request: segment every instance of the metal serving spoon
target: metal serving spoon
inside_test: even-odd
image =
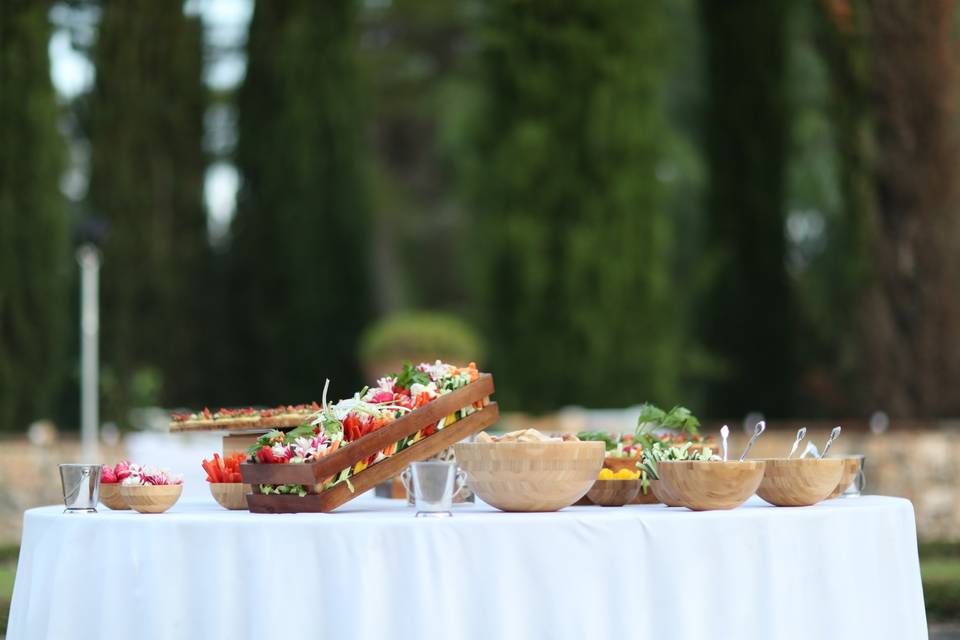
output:
[[[765,429],[765,421],[761,420],[756,424],[753,436],[752,436],[742,454],[739,459],[739,461],[743,461],[749,452],[755,442],[764,431]]]
[[[797,449],[800,443],[804,439],[807,430],[806,427],[803,427],[798,430],[795,441],[794,441],[789,453],[786,459],[790,459]]]
[[[824,449],[820,455],[820,459],[823,459],[827,454],[832,444],[839,436],[841,432],[842,428],[838,426],[833,429],[829,438],[825,445]]]
[[[722,439],[723,460],[725,463],[728,459],[728,444],[729,428],[727,425],[723,425],[720,431]]]

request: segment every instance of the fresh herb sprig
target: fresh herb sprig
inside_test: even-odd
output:
[[[584,431],[576,434],[578,439],[582,441],[599,441],[604,442],[606,451],[610,451],[617,448],[617,440],[608,433],[597,431]]]
[[[653,404],[647,403],[641,405],[636,432],[636,441],[647,451],[657,440],[654,433],[662,428],[677,432],[684,432],[694,435],[699,435],[700,422],[689,409],[681,406],[674,406],[668,413]]]
[[[405,389],[410,389],[413,384],[417,384],[428,385],[431,381],[430,376],[426,373],[419,370],[408,361],[403,364],[403,370],[397,375],[395,385]]]

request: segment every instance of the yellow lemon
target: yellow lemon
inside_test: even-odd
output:
[[[614,479],[614,473],[609,468],[604,468],[599,472],[598,479],[607,480]]]

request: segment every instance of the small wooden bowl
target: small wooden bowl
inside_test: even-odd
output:
[[[121,485],[117,483],[109,483],[105,484],[101,483],[99,493],[99,501],[112,510],[129,510],[130,506],[125,501],[121,494]]]
[[[593,485],[604,462],[604,443],[596,441],[567,441],[561,442],[513,443],[461,443],[454,446],[456,458],[461,468],[466,472],[468,485],[480,499],[501,510],[526,512],[555,511],[571,505],[585,495]]]
[[[606,457],[604,461],[603,467],[609,469],[615,473],[623,469],[626,469],[632,472],[639,472],[637,464],[640,460],[640,456],[630,457],[631,458]],[[653,495],[652,490],[645,493],[641,489],[635,498],[631,500],[628,504],[655,504],[660,501]],[[588,502],[585,504],[592,504],[587,497]]]
[[[761,461],[748,460],[740,462],[700,461],[661,461],[657,463],[657,472],[668,493],[675,497],[681,505],[695,511],[726,509],[732,509],[742,504],[755,492],[763,479],[765,463]]]
[[[861,460],[855,457],[850,457],[846,458],[841,458],[844,462],[843,469],[840,480],[833,492],[828,497],[828,499],[836,498],[843,494],[853,481],[859,472]]]
[[[603,467],[609,469],[615,473],[623,469],[633,472],[636,472],[640,469],[636,466],[640,459],[639,457],[622,458],[616,457],[605,457]]]
[[[643,493],[641,482],[641,488],[636,497],[628,503],[631,504],[658,504],[662,501],[653,493],[652,489],[648,489],[647,493]]]
[[[251,485],[240,483],[208,483],[211,493],[216,501],[224,508],[230,510],[246,510],[248,507],[246,497],[247,494],[251,493]]]
[[[601,506],[623,506],[635,498],[642,487],[639,479],[633,480],[619,479],[602,480],[598,479],[587,493],[587,497],[593,504]]]
[[[161,513],[171,508],[178,500],[182,492],[183,484],[153,486],[155,485],[131,486],[121,485],[121,494],[126,503],[133,509],[140,513]]]
[[[845,461],[839,458],[820,459],[812,458],[801,458],[791,459],[765,459],[766,467],[763,479],[757,491],[760,497],[771,504],[778,506],[810,506],[827,498],[835,489],[840,481]]]
[[[658,501],[670,507],[682,507],[684,505],[668,491],[665,484],[660,480],[650,480],[651,491]]]

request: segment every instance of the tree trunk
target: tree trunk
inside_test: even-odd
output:
[[[870,266],[864,294],[857,300],[863,356],[861,360],[867,410],[882,409],[895,416],[925,417],[960,412],[960,394],[956,382],[960,375],[960,230],[956,183],[958,165],[955,50],[952,32],[955,0],[887,0],[877,1],[823,0],[833,35],[847,48],[863,47],[869,52],[867,65],[856,67],[856,57],[828,56],[840,100],[867,97],[871,111],[858,114],[856,125],[867,123],[870,139],[842,152],[846,173],[860,175],[859,184],[844,191],[849,215],[864,219],[863,247]],[[837,121],[839,136],[849,135],[850,121]],[[866,196],[861,186],[870,185]]]
[[[878,286],[868,299],[868,314],[875,320],[867,327],[875,404],[899,415],[927,416],[960,410],[960,273],[956,180],[959,161],[956,132],[956,66],[952,29],[955,4],[954,0],[884,0],[870,3],[874,41],[874,83],[876,102],[877,157],[873,255]]]

